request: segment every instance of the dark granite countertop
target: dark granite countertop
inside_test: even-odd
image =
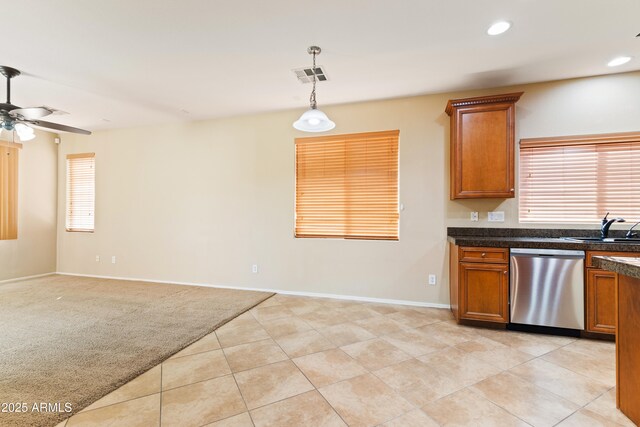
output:
[[[522,248],[585,250],[628,252],[640,252],[640,243],[610,242],[583,242],[566,240],[565,237],[597,237],[600,230],[570,229],[534,229],[500,228],[469,228],[451,227],[447,229],[448,240],[460,246]],[[625,230],[611,230],[610,237],[624,237]]]
[[[632,277],[635,278],[640,279],[640,258],[634,257],[603,257],[597,256],[593,258],[593,263],[596,267]]]

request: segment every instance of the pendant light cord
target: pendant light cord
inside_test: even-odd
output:
[[[314,50],[312,51],[313,61],[312,73],[313,79],[313,88],[310,97],[310,105],[311,109],[316,109],[317,107],[316,96],[316,51]]]

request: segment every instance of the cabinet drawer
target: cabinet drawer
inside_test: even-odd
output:
[[[599,251],[587,251],[586,254],[585,266],[588,268],[593,268],[592,257],[595,256],[602,256],[623,257],[640,257],[640,253],[636,252],[621,252]]]
[[[469,247],[461,247],[459,250],[459,262],[472,262],[495,263],[508,263],[509,251],[507,248]]]

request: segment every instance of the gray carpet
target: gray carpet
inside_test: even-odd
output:
[[[0,426],[52,426],[129,381],[220,326],[269,297],[270,293],[163,284],[54,275],[36,279],[0,285],[0,405]],[[15,410],[10,403],[27,403],[27,413],[8,413],[1,410]],[[43,412],[34,411],[33,405],[42,402],[54,405]],[[71,404],[72,412],[65,413],[65,403]],[[55,412],[58,401],[61,413]]]

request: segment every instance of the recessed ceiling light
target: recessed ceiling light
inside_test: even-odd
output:
[[[491,25],[487,31],[487,34],[492,35],[497,35],[501,34],[505,32],[511,27],[511,23],[507,21],[500,21]]]
[[[615,58],[608,62],[607,66],[612,67],[619,66],[624,64],[630,61],[632,57],[626,56],[621,56]]]

